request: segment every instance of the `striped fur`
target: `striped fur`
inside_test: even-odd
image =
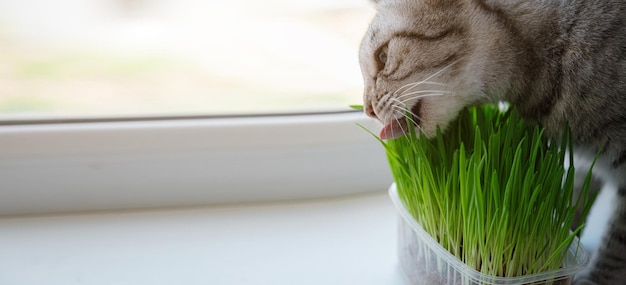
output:
[[[566,123],[571,127],[580,157],[585,160],[601,149],[601,155],[595,171],[599,178],[617,185],[618,192],[615,213],[602,245],[596,253],[586,273],[578,278],[577,284],[626,284],[626,1],[622,0],[378,0],[377,12],[362,42],[359,56],[365,84],[364,103],[366,113],[386,124],[392,124],[408,111],[414,114],[415,127],[429,135],[433,134],[438,126],[444,129],[463,107],[487,102],[508,101],[527,119],[545,127],[549,135],[558,137]]]

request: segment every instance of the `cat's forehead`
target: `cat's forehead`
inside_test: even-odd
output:
[[[366,41],[374,45],[387,41],[389,37],[394,34],[401,31],[405,30],[411,26],[410,19],[402,15],[385,10],[383,11],[378,11],[371,23],[365,37]]]
[[[379,4],[376,14],[370,25],[369,29],[366,35],[366,39],[373,44],[379,44],[385,42],[394,34],[406,32],[422,32],[429,34],[442,29],[447,29],[452,23],[457,21],[454,11],[455,9],[449,5],[442,6],[436,5],[429,5],[421,1],[387,1]]]

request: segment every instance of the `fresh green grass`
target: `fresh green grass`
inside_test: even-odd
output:
[[[566,165],[567,147],[572,147],[570,133],[566,129],[559,143],[547,140],[541,128],[528,125],[512,109],[502,113],[496,106],[482,106],[464,110],[445,132],[438,131],[436,137],[429,139],[413,130],[401,138],[380,142],[384,145],[401,200],[420,225],[446,249],[469,266],[483,273],[496,276],[512,277],[559,269],[563,266],[567,251],[577,234],[582,230],[582,225],[570,232],[577,206],[582,205],[586,216],[595,197],[574,200],[574,169],[572,165]],[[585,198],[589,191],[591,170],[589,171],[580,196]]]

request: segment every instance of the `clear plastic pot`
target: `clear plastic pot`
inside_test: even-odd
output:
[[[575,275],[585,267],[589,258],[583,247],[578,245],[578,239],[575,239],[568,251],[568,258],[561,269],[542,273],[515,277],[498,277],[484,274],[466,265],[440,245],[420,226],[406,209],[398,196],[395,184],[389,188],[389,194],[400,216],[399,224],[398,252],[400,268],[408,285],[476,285],[480,284],[491,285],[525,285],[529,284],[564,285],[571,284]]]

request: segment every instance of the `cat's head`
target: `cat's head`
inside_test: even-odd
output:
[[[366,114],[379,120],[385,125],[381,133],[381,138],[396,138],[407,132],[409,127],[416,127],[429,136],[434,135],[438,126],[444,129],[464,107],[498,99],[489,97],[485,89],[501,89],[508,85],[507,81],[510,74],[507,70],[498,70],[509,61],[511,56],[499,46],[499,36],[503,42],[507,40],[498,29],[491,28],[488,19],[481,19],[482,15],[462,0],[376,0],[377,13],[361,43],[359,58],[365,85],[364,94],[364,105]],[[408,125],[404,118],[407,111],[411,113]],[[496,73],[499,82],[489,82]]]

